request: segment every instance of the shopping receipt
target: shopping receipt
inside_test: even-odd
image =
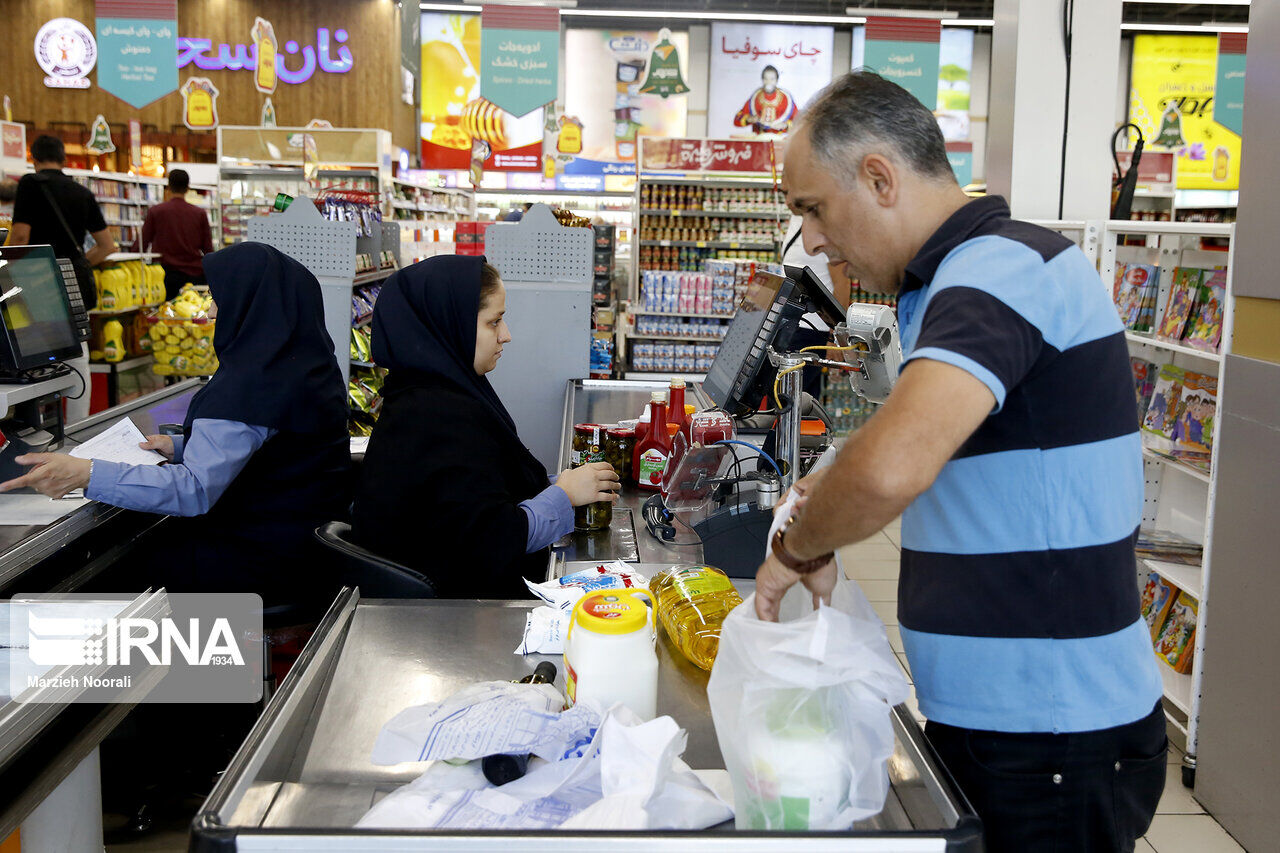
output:
[[[70,455],[79,458],[138,465],[156,465],[166,460],[159,452],[141,449],[138,445],[145,441],[145,437],[138,428],[129,418],[125,417],[106,430],[72,449]]]

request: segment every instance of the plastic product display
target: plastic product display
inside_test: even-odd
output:
[[[147,264],[140,260],[132,260],[113,263],[93,270],[93,274],[98,296],[95,313],[110,313],[145,307],[156,307],[165,300],[164,269],[158,264]]]
[[[694,664],[705,670],[711,670],[719,647],[721,626],[729,612],[743,602],[727,576],[721,570],[708,566],[690,565],[673,567],[654,576],[651,582],[651,590],[656,599],[659,617],[672,643]]]

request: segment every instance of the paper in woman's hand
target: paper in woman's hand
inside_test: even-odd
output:
[[[125,417],[103,432],[72,449],[70,455],[79,458],[138,465],[155,465],[165,461],[164,457],[156,451],[140,449],[139,444],[145,441],[145,437],[138,428],[129,418]]]

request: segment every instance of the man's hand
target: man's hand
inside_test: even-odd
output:
[[[89,484],[91,461],[63,454],[51,453],[32,453],[16,457],[18,464],[32,466],[28,474],[0,484],[0,493],[28,487],[57,500],[76,488],[87,488]]]
[[[813,595],[814,608],[821,602],[830,604],[830,599],[838,578],[837,568],[834,560],[812,573],[800,575],[784,566],[771,552],[765,562],[759,567],[756,578],[755,605],[757,617],[764,621],[778,621],[780,605],[785,593],[799,580]]]
[[[140,443],[139,447],[144,450],[150,450],[158,452],[168,461],[172,462],[175,450],[173,439],[168,435],[159,434],[146,436],[146,441]]]

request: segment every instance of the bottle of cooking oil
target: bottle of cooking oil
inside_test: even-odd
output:
[[[650,590],[656,598],[659,617],[670,639],[692,663],[705,670],[711,670],[718,650],[721,626],[728,613],[743,601],[728,578],[720,569],[701,565],[679,565],[660,573],[650,580]]]

